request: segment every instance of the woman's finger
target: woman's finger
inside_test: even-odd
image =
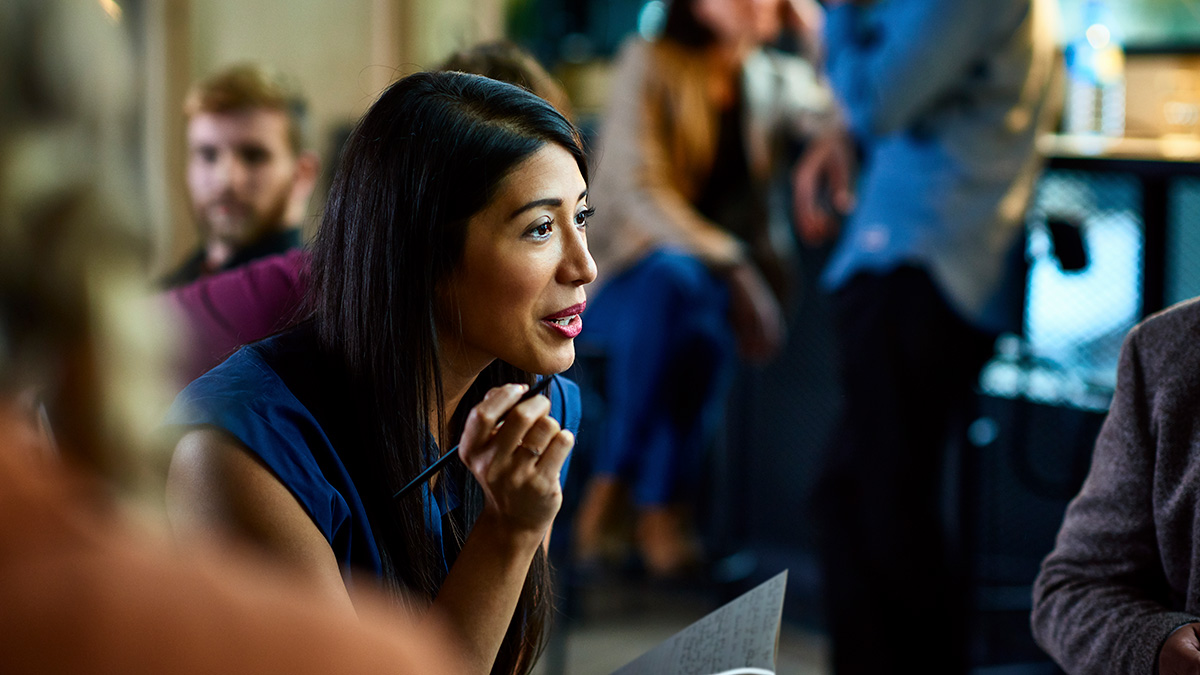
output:
[[[549,399],[544,396],[539,395],[518,404],[504,415],[504,423],[500,428],[493,440],[497,455],[493,462],[498,460],[507,462],[512,457],[517,447],[538,421],[548,416],[551,407]]]
[[[566,460],[574,446],[575,438],[570,430],[562,429],[552,438],[537,461],[537,468],[557,481]]]
[[[538,420],[521,440],[518,447],[527,451],[534,457],[541,455],[554,437],[558,434],[561,428],[558,421],[547,415]]]
[[[484,448],[504,414],[518,401],[523,393],[529,389],[527,385],[510,384],[489,390],[482,401],[471,410],[465,423],[460,446],[460,454],[465,460],[468,454],[476,450]]]

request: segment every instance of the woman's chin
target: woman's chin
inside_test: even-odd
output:
[[[561,373],[567,370],[573,365],[575,358],[575,352],[573,344],[569,344],[565,348],[556,350],[552,353],[540,354],[531,359],[529,363],[521,364],[511,364],[521,369],[542,376]]]

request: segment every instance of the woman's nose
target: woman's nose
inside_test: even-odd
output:
[[[595,262],[588,249],[586,235],[584,230],[573,230],[571,236],[567,237],[563,254],[563,260],[560,266],[560,281],[574,285],[583,285],[594,281],[597,275],[597,270]]]

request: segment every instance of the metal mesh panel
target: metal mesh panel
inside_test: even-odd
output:
[[[998,356],[985,369],[980,383],[984,394],[1094,410],[1106,410],[1115,382],[1117,361],[1122,340],[1138,319],[1142,300],[1143,223],[1140,211],[1141,187],[1132,175],[1055,170],[1044,173],[1027,219],[1026,262],[1028,266],[1026,298],[1022,336],[1007,336],[998,343]]]
[[[1165,300],[1169,304],[1200,296],[1200,244],[1200,178],[1190,177],[1176,179],[1171,191],[1169,201],[1169,229],[1167,235]]]
[[[1066,504],[1077,493],[1089,467],[1092,447],[1103,418],[1102,413],[1032,403],[1028,401],[985,398],[981,403],[981,417],[996,423],[998,432],[990,442],[976,449],[976,475],[968,478],[975,481],[978,512],[974,530],[978,581],[981,585],[1028,585],[1035,578],[1041,559],[1051,550]]]

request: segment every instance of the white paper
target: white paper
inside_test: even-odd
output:
[[[787,575],[787,570],[713,612],[670,638],[637,659],[616,671],[612,675],[774,675]]]

